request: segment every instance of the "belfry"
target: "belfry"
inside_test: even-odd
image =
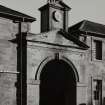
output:
[[[46,4],[40,8],[39,9],[41,13],[41,32],[45,32],[56,29],[63,29],[67,31],[68,29],[68,12],[71,8],[65,4],[62,0],[49,0],[47,4]]]

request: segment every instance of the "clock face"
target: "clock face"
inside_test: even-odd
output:
[[[62,17],[60,12],[58,11],[54,11],[52,15],[53,15],[53,19],[57,22],[60,22]]]

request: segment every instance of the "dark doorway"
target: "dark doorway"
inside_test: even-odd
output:
[[[76,80],[75,75],[72,69],[65,61],[61,60],[53,60],[49,62],[44,66],[44,67],[41,73],[40,78],[41,82],[40,87],[40,105],[76,105]]]

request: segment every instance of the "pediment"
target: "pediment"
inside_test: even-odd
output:
[[[55,3],[55,6],[60,7],[64,9],[70,10],[71,8],[63,2],[61,1],[57,2],[59,3]]]
[[[47,43],[52,44],[54,44],[63,46],[67,46],[71,47],[69,46],[82,49],[85,49],[90,48],[88,46],[74,37],[70,35],[68,35],[70,34],[62,30],[54,30],[52,31],[51,31],[43,33],[37,34],[33,34],[29,33],[27,37],[27,41],[36,42],[40,42],[49,44]]]
[[[43,6],[40,8],[38,9],[41,11],[47,8],[48,9],[50,7],[54,7],[57,8],[55,7],[59,8],[60,6],[60,9],[67,10],[67,11],[71,9],[69,6],[62,1],[57,2],[59,3],[48,3]]]

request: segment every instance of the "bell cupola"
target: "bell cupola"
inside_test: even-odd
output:
[[[50,31],[56,29],[65,29],[63,30],[68,31],[68,12],[71,8],[65,4],[62,0],[48,0],[46,4],[40,8],[39,9],[41,13],[41,32],[45,32]]]

